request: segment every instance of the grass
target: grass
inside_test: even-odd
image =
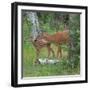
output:
[[[65,47],[64,45],[64,53],[63,54],[64,56],[61,60],[60,58],[60,62],[56,64],[50,64],[40,65],[42,64],[34,65],[33,63],[35,60],[35,55],[36,57],[35,50],[35,49],[31,43],[26,43],[28,44],[24,44],[23,47],[23,77],[35,77],[44,76],[48,76],[63,75],[72,75],[79,74],[80,70],[79,71],[79,67],[75,68],[72,69],[72,68],[68,66],[66,57],[67,53],[67,49],[65,52]],[[47,55],[47,49],[45,48],[44,47],[41,51],[40,56],[41,58],[45,58]],[[56,48],[53,44],[52,47],[56,53]],[[52,59],[52,56],[51,57]]]
[[[67,54],[68,50],[66,46],[64,45],[62,46],[63,50],[63,56],[62,60],[60,57],[60,62],[56,64],[50,64],[40,65],[42,64],[34,65],[33,62],[35,61],[36,57],[35,49],[31,43],[30,43],[29,39],[31,32],[30,25],[30,21],[29,23],[25,17],[23,20],[23,43],[24,41],[23,46],[23,77],[35,77],[44,76],[48,76],[63,75],[75,75],[80,73],[80,64],[76,66],[78,67],[72,68],[70,67],[67,62],[68,61],[66,57],[67,57]],[[48,49],[44,48],[41,50],[40,57],[41,58],[46,58],[47,56],[47,50]],[[52,34],[56,31],[51,29],[47,26],[44,27],[46,28],[45,31],[46,29],[48,33]],[[56,49],[57,49],[53,44],[52,47],[56,53]],[[52,55],[51,58],[53,58]]]

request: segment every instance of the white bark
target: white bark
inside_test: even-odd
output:
[[[36,38],[41,34],[41,29],[40,31],[39,24],[38,17],[36,12],[27,12],[28,17],[30,21],[32,24],[32,35],[31,33],[33,41],[37,39]]]

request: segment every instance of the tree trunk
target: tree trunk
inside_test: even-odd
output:
[[[38,17],[36,12],[27,12],[27,15],[32,25],[32,30],[31,34],[33,41],[35,41],[37,37],[41,34],[41,31],[39,25]]]

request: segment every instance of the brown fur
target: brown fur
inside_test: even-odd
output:
[[[43,35],[47,42],[48,40],[49,43],[53,43],[57,45],[58,46],[57,57],[59,56],[59,52],[62,58],[62,51],[60,45],[67,43],[69,43],[69,31],[67,29],[66,31],[58,32],[52,35],[50,35],[46,33],[43,34]]]
[[[54,52],[52,48],[51,47],[51,43],[50,45],[49,41],[45,40],[43,36],[41,35],[42,36],[38,36],[35,41],[34,40],[33,42],[31,37],[31,41],[34,46],[36,50],[36,61],[34,62],[38,63],[38,62],[40,51],[42,48],[46,47],[48,51],[48,58],[49,58],[51,51],[54,57]]]

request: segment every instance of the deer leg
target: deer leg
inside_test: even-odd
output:
[[[62,57],[62,53],[61,46],[58,46],[57,55],[58,60],[59,58],[59,54],[61,58]]]
[[[49,44],[50,51],[52,52],[53,56],[54,58],[55,56],[54,50],[50,47],[50,46]]]
[[[40,64],[39,59],[40,50],[38,49],[36,49],[36,58],[35,63],[36,63]]]
[[[52,51],[53,56],[54,58],[55,56],[55,54],[53,50],[50,46],[51,45],[46,46],[48,47],[48,58],[49,58]]]
[[[57,58],[59,58],[59,47],[58,45],[57,54]]]
[[[50,48],[51,47],[47,46],[48,52],[48,57],[46,58],[50,58]]]
[[[60,53],[60,57],[62,58],[62,50],[60,45],[59,49]]]
[[[54,58],[55,56],[55,54],[52,48],[50,48],[53,55]]]

